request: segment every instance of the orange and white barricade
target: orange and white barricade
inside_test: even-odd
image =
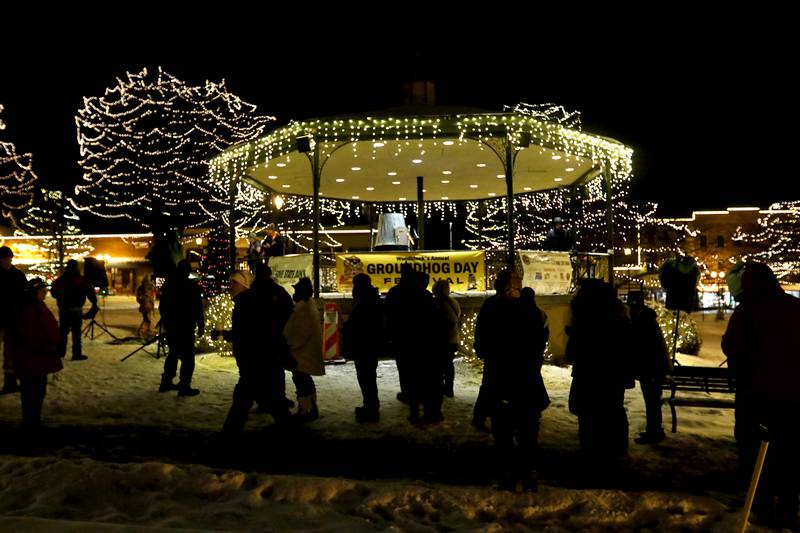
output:
[[[340,343],[339,320],[338,305],[335,303],[324,303],[323,326],[323,358],[326,363],[345,362],[340,353]]]

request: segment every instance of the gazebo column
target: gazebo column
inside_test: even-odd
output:
[[[508,253],[508,257],[507,264],[508,268],[513,270],[515,261],[515,234],[514,217],[513,194],[513,168],[514,164],[512,143],[510,138],[507,138],[505,144],[505,172],[507,208],[507,231],[508,243],[507,247]]]
[[[319,299],[320,287],[320,266],[319,243],[320,211],[320,199],[319,199],[321,175],[320,162],[320,143],[315,143],[313,149],[312,164],[313,186],[313,226],[312,230],[313,246],[313,273],[314,297]]]
[[[238,176],[230,178],[229,185],[229,249],[230,269],[229,273],[233,272],[237,268],[236,261],[236,223],[235,219],[236,215],[236,199],[238,187]]]
[[[418,244],[418,250],[425,250],[425,234],[424,219],[425,215],[424,208],[424,195],[423,188],[424,190],[423,182],[424,180],[422,176],[417,176],[417,222]]]
[[[614,234],[613,211],[612,186],[611,173],[607,162],[603,167],[603,177],[606,195],[606,211],[607,233],[608,262],[609,274],[609,283],[614,287]]]
[[[368,213],[369,233],[369,250],[372,251],[374,250],[373,234],[374,222],[374,206],[372,203],[368,203],[367,206]]]

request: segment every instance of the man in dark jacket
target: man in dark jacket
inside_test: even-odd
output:
[[[3,386],[0,394],[18,392],[19,388],[13,366],[13,361],[11,355],[5,355],[5,337],[11,325],[24,301],[27,282],[25,275],[12,264],[13,252],[9,247],[3,245],[0,249],[0,354],[3,358]]]
[[[239,370],[239,380],[234,390],[232,404],[223,426],[223,433],[230,435],[239,435],[243,430],[250,410],[255,402],[265,411],[270,413],[278,424],[288,421],[290,417],[289,409],[285,402],[283,365],[278,350],[264,351],[263,336],[265,303],[263,299],[264,293],[251,288],[252,279],[249,272],[237,271],[230,276],[230,292],[235,305],[232,314],[232,329],[222,333],[225,339],[233,343],[233,351]],[[211,337],[216,338],[219,333],[215,331]]]
[[[661,442],[665,437],[662,425],[662,390],[664,381],[670,370],[670,360],[664,339],[655,311],[645,305],[643,292],[631,290],[628,294],[628,306],[630,311],[632,342],[631,350],[635,357],[635,377],[640,383],[646,410],[646,430],[634,441],[640,444]]]
[[[59,313],[59,322],[61,337],[59,353],[61,357],[66,356],[67,338],[71,330],[72,336],[72,361],[88,359],[81,352],[81,328],[83,316],[83,307],[87,299],[91,302],[93,307],[97,307],[97,299],[94,288],[85,277],[80,274],[77,261],[71,258],[67,263],[63,274],[53,282],[51,293],[57,302]]]
[[[356,422],[377,422],[379,418],[379,405],[377,379],[378,356],[384,348],[383,329],[383,317],[380,298],[377,288],[372,285],[369,275],[361,273],[353,277],[353,306],[349,317],[343,328],[343,350],[346,358],[354,361],[359,385],[363,396],[363,406],[355,408]]]
[[[563,228],[563,220],[559,217],[555,217],[552,222],[552,227],[548,232],[543,246],[544,250],[553,251],[569,251],[574,247],[575,241],[570,232]]]
[[[484,377],[481,393],[491,419],[495,448],[500,468],[499,488],[513,491],[520,480],[525,490],[537,490],[535,464],[538,448],[538,432],[541,413],[550,403],[541,374],[543,355],[547,340],[545,320],[541,312],[529,303],[519,299],[521,281],[516,273],[507,270],[500,273],[495,283],[496,295],[487,299],[482,306],[476,322],[474,347],[477,355],[484,360]]]
[[[800,447],[800,430],[797,423],[797,414],[800,408],[800,300],[784,293],[770,267],[757,263],[746,263],[741,279],[742,287],[741,302],[732,314],[722,341],[723,352],[728,356],[728,364],[736,379],[735,438],[739,446],[740,464],[743,470],[743,480],[748,480],[753,468],[762,436],[760,426],[766,427],[770,443],[763,473],[754,504],[753,510],[759,520],[769,523],[773,527],[797,530],[798,497],[800,491],[800,463],[797,452]]]
[[[197,334],[202,336],[204,332],[204,312],[201,292],[197,283],[189,278],[191,267],[189,261],[184,259],[178,263],[176,271],[164,284],[159,308],[161,316],[161,322],[166,331],[166,339],[169,350],[165,362],[159,392],[165,392],[178,389],[178,396],[194,396],[200,393],[199,389],[190,388],[195,364],[194,360],[195,326],[197,327]],[[181,364],[179,382],[177,386],[172,382],[176,375],[179,359]]]

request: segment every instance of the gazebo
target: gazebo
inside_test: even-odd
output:
[[[320,295],[319,223],[321,198],[374,203],[417,202],[419,247],[424,250],[424,202],[480,201],[506,197],[506,211],[508,262],[513,265],[515,250],[515,229],[514,196],[538,193],[563,187],[572,188],[600,179],[599,194],[605,195],[608,248],[613,251],[612,182],[630,179],[632,149],[612,139],[580,131],[577,118],[557,106],[519,106],[509,111],[497,113],[471,109],[416,105],[351,116],[291,122],[256,140],[231,147],[211,161],[210,177],[230,192],[230,247],[234,254],[236,200],[243,188],[255,187],[266,192],[306,196],[313,200],[313,262],[315,297]]]

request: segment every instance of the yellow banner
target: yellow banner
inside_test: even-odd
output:
[[[424,271],[430,275],[429,289],[438,280],[445,279],[450,282],[451,290],[456,292],[481,291],[486,289],[484,251],[464,251],[446,252],[365,252],[336,254],[336,265],[337,283],[339,292],[352,292],[352,277],[360,273],[367,273],[371,278],[372,284],[384,293],[399,282],[402,264],[409,263],[415,270]]]

